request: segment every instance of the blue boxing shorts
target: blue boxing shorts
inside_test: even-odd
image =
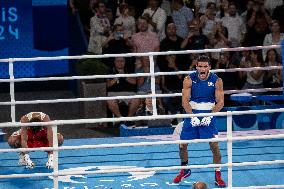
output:
[[[216,118],[212,116],[210,124],[207,126],[202,125],[198,126],[192,126],[191,122],[191,118],[185,118],[183,127],[181,132],[180,139],[182,140],[201,139],[205,139],[214,138],[217,134],[218,136],[218,131],[216,125]],[[210,110],[193,110],[194,115],[195,114],[200,113],[209,113],[212,111]],[[201,123],[201,120],[205,117],[198,117]]]

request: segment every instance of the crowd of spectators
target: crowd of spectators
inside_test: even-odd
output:
[[[79,13],[89,44],[87,50],[91,54],[142,52],[170,51],[212,48],[220,48],[279,44],[284,38],[284,0],[193,0],[189,1],[179,0],[150,0],[146,1],[128,0],[70,0],[70,7],[74,15]],[[241,68],[281,65],[281,49],[266,50],[217,53],[207,53],[211,58],[212,69]],[[232,73],[219,73],[224,82],[224,89],[243,89],[282,86],[282,80],[281,71],[277,70],[259,71]],[[148,94],[151,90],[150,77],[136,77],[138,78],[111,79],[107,80],[107,88],[109,96],[120,92],[127,92],[127,94]],[[155,67],[155,72],[159,71],[164,72],[195,70],[196,54],[188,54],[186,55],[171,55],[154,57]],[[149,57],[137,57],[130,59],[117,58],[113,60],[109,59],[103,62],[111,69],[110,74],[121,73],[150,73]],[[172,93],[181,92],[184,74],[173,76],[156,76],[156,93]],[[158,112],[175,113],[182,112],[180,97],[171,97],[162,99],[157,98],[158,107],[164,109]],[[138,98],[128,102],[129,106],[128,116],[135,115],[141,103]],[[108,106],[114,116],[120,117],[119,103],[114,101],[108,101]]]

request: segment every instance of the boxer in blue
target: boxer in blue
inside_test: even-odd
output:
[[[210,72],[211,66],[209,57],[202,55],[198,57],[198,61],[196,67],[197,71],[191,74],[185,78],[183,83],[182,98],[182,103],[183,107],[188,114],[206,113],[213,112],[219,112],[223,108],[224,104],[224,98],[223,83],[221,79],[215,74]],[[181,132],[180,138],[181,140],[202,139],[206,139],[218,137],[218,131],[215,124],[215,118],[211,116],[206,117],[196,117],[186,118]],[[219,149],[218,142],[211,142],[209,143],[213,156],[213,163],[217,164],[221,164],[221,154]],[[188,165],[188,153],[187,148],[188,144],[180,144],[179,149],[179,153],[182,167]],[[220,187],[226,187],[226,183],[222,180],[220,168],[215,168],[215,184]],[[173,182],[178,183],[184,178],[190,176],[191,170],[187,169],[183,169],[176,177]]]

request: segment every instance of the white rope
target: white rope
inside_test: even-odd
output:
[[[117,78],[128,77],[145,77],[153,76],[174,75],[187,75],[196,71],[176,71],[174,72],[162,72],[146,73],[142,73],[122,74],[117,74],[99,75],[79,76],[73,76],[55,77],[51,77],[31,78],[18,78],[4,79],[0,79],[0,82],[9,82],[11,81],[16,82],[37,81],[66,80],[76,80],[97,79]],[[266,71],[267,70],[273,70],[282,69],[282,66],[269,66],[265,67],[258,67],[240,68],[220,69],[214,69],[209,72],[216,73],[233,72],[244,71],[248,72],[258,70]]]
[[[89,149],[108,148],[129,147],[146,146],[161,145],[182,144],[200,143],[202,142],[206,143],[211,142],[215,142],[236,141],[250,140],[275,139],[280,139],[284,138],[284,134],[277,134],[275,135],[271,135],[251,136],[241,136],[229,138],[219,138],[205,139],[185,140],[165,141],[145,142],[128,143],[110,144],[102,144],[90,145],[70,146],[52,147],[32,148],[28,148],[8,149],[0,149],[0,153],[14,152],[29,151],[40,151],[61,150],[68,150]]]
[[[0,123],[0,128],[9,127],[15,127],[38,126],[59,125],[67,125],[65,124],[72,125],[76,124],[97,123],[111,122],[130,121],[145,120],[164,119],[183,118],[196,117],[201,116],[199,117],[212,116],[220,116],[239,115],[250,114],[267,113],[284,112],[284,108],[276,108],[278,109],[274,109],[252,110],[241,111],[227,112],[220,112],[210,113],[188,114],[183,114],[167,115],[145,116],[127,117],[111,118],[107,118],[85,119],[63,120],[55,120],[48,122],[41,122],[23,123],[17,122],[13,123],[9,122],[4,123]]]
[[[78,175],[97,174],[120,173],[135,172],[139,172],[160,171],[178,170],[183,169],[198,169],[211,168],[226,167],[229,165],[225,163],[226,164],[216,164],[200,165],[180,166],[161,167],[141,168],[128,168],[114,169],[110,169],[91,171],[87,171],[75,170],[71,172],[69,171],[59,171],[58,174],[54,173],[43,173],[23,174],[22,174],[0,175],[0,179],[7,178],[15,178],[36,177],[57,176],[70,175],[70,174],[74,175]],[[232,166],[248,166],[265,165],[280,164],[284,164],[284,160],[275,160],[273,161],[261,161],[260,163],[256,162],[233,163]]]
[[[182,93],[171,93],[165,94],[167,93],[163,94],[152,94],[142,95],[122,96],[100,97],[86,98],[75,98],[61,99],[41,100],[37,100],[17,101],[13,100],[15,101],[0,102],[0,105],[20,105],[26,104],[24,105],[31,104],[45,104],[50,103],[48,104],[56,103],[83,102],[98,101],[115,100],[128,99],[132,99],[139,98],[139,99],[143,98],[156,97],[156,98],[173,97],[182,96]],[[277,88],[264,88],[254,89],[234,90],[228,90],[224,91],[224,94],[228,94],[247,93],[258,93],[274,91],[283,91],[283,87],[279,87]]]
[[[281,48],[281,46],[279,45],[271,45],[267,46],[262,46],[246,47],[226,48],[213,49],[193,50],[173,51],[157,52],[137,53],[116,54],[93,55],[89,55],[71,56],[65,56],[45,57],[24,58],[9,58],[14,62],[27,61],[31,61],[52,60],[68,60],[77,59],[96,58],[100,58],[119,57],[123,57],[144,56],[154,56],[159,55],[178,54],[182,54],[199,53],[197,54],[210,52],[213,53],[217,53],[235,51],[253,50],[266,49],[270,49]],[[0,59],[0,62],[9,62],[9,59]]]

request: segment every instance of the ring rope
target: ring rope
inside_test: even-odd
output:
[[[4,122],[0,123],[0,128],[9,127],[19,127],[34,126],[38,126],[59,125],[66,125],[64,124],[72,125],[76,124],[93,123],[113,122],[126,121],[148,120],[159,119],[164,119],[183,118],[196,117],[201,116],[199,117],[214,116],[228,116],[239,115],[250,114],[267,113],[284,112],[284,108],[278,108],[276,109],[270,109],[256,110],[236,111],[230,112],[232,111],[224,112],[207,113],[189,114],[184,114],[166,115],[162,115],[142,116],[130,117],[108,118],[84,119],[62,120],[56,120],[48,122],[34,122],[30,123],[10,122]]]
[[[96,79],[119,78],[126,77],[132,77],[153,76],[174,75],[186,75],[194,72],[196,71],[177,71],[173,72],[156,72],[152,74],[153,73],[142,73],[122,74],[118,74],[98,75],[80,76],[76,76],[56,77],[51,77],[31,78],[24,78],[0,79],[0,82],[16,82],[37,81],[41,81],[62,80],[74,80],[79,79],[77,80]],[[282,69],[282,66],[269,66],[265,67],[259,67],[239,68],[219,69],[215,69],[210,71],[210,72],[215,73],[234,72],[239,71],[244,71],[248,72],[258,70],[266,71],[269,70],[273,70]]]
[[[42,100],[37,100],[17,101],[12,101],[14,102],[8,101],[4,102],[0,102],[0,105],[9,105],[38,104],[57,103],[76,102],[84,102],[97,101],[116,100],[129,99],[142,98],[157,97],[155,98],[164,97],[171,97],[182,96],[182,93],[170,93],[166,94],[152,94],[142,95],[122,96],[102,97],[81,98],[74,98],[62,99]],[[283,91],[283,90],[282,86],[277,88],[264,88],[254,89],[234,90],[228,90],[224,91],[224,94],[245,93],[253,92],[255,93],[262,92],[279,91]]]
[[[194,117],[219,116],[228,116],[239,115],[250,114],[267,113],[284,112],[284,108],[279,108],[275,109],[270,109],[256,110],[236,111],[230,112],[232,111],[224,112],[207,113],[189,114],[184,114],[166,115],[162,115],[142,116],[130,117],[108,118],[84,119],[64,120],[56,120],[48,122],[34,122],[30,123],[10,122],[4,122],[0,123],[0,128],[9,127],[19,127],[34,126],[38,126],[59,125],[63,125],[67,124],[70,125],[88,123],[98,123],[109,122],[130,121],[145,120],[162,119],[185,118]]]
[[[31,151],[38,151],[65,150],[69,150],[90,149],[107,148],[128,147],[146,146],[161,145],[181,144],[198,143],[218,142],[233,141],[253,140],[257,140],[278,139],[284,138],[284,134],[278,134],[274,135],[270,135],[250,136],[242,136],[230,137],[218,138],[206,139],[184,140],[164,141],[148,142],[130,143],[108,144],[87,145],[71,146],[52,147],[30,148],[5,149],[0,149],[0,153],[14,152]]]
[[[281,45],[269,45],[267,46],[258,46],[246,47],[226,48],[211,49],[193,50],[173,51],[155,52],[139,53],[135,53],[115,54],[93,55],[89,55],[69,56],[64,56],[44,57],[24,58],[12,58],[0,59],[0,62],[13,62],[18,61],[16,62],[25,61],[31,61],[52,60],[69,60],[76,59],[97,58],[102,58],[119,57],[148,56],[164,55],[173,54],[179,54],[206,53],[210,52],[213,53],[229,52],[234,51],[243,51],[254,50],[269,49],[281,48]]]

